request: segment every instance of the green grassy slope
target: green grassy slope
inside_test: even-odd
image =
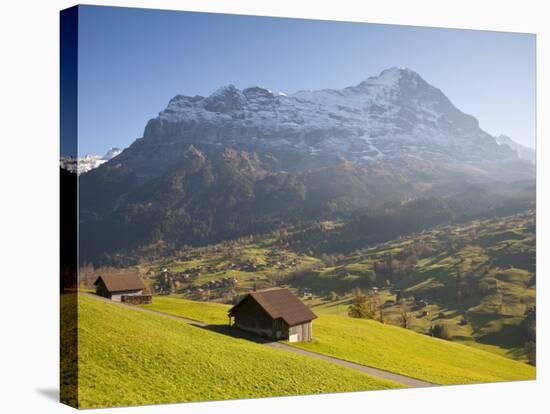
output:
[[[61,381],[60,392],[60,402],[74,406],[78,403],[76,399],[78,391],[77,387],[78,353],[77,340],[78,336],[77,327],[77,321],[75,313],[77,302],[77,293],[61,294],[60,301],[61,306],[60,311],[60,377]]]
[[[227,312],[230,306],[217,303],[209,302],[200,302],[167,296],[155,296],[152,304],[140,305],[145,308],[192,319],[210,324],[228,324],[228,319]]]
[[[314,339],[313,343],[292,344],[302,348],[413,377],[440,384],[457,384],[531,379],[535,379],[535,368],[529,365],[460,344],[442,340],[419,334],[406,329],[379,323],[375,321],[323,315],[314,321]]]
[[[535,379],[535,367],[484,351],[449,341],[444,341],[401,328],[370,320],[356,319],[345,316],[334,316],[322,314],[313,323],[313,332],[315,340],[311,343],[293,344],[299,347],[332,356],[440,384],[457,384],[531,379]],[[194,302],[182,299],[155,297],[154,304],[149,306],[154,309],[181,316],[191,317],[209,323],[226,323],[227,305]]]
[[[398,388],[398,384],[380,380],[333,364],[270,348],[243,340],[228,337],[175,320],[114,305],[89,297],[81,295],[79,299],[79,406],[83,408],[164,403],[182,401],[214,400],[375,389]]]
[[[534,306],[536,297],[535,264],[535,211],[526,211],[512,216],[478,220],[438,227],[361,250],[338,261],[335,266],[318,269],[292,281],[293,286],[308,286],[321,295],[333,290],[343,295],[347,293],[354,287],[360,287],[367,291],[372,285],[382,289],[389,283],[395,291],[399,290],[406,297],[426,300],[430,306],[414,312],[410,327],[417,332],[427,333],[431,325],[442,324],[446,326],[453,340],[492,351],[515,359],[526,360],[523,349],[525,339],[520,326],[527,310]],[[388,321],[395,323],[399,310],[395,295],[388,295],[388,290],[381,289],[383,300],[394,300],[394,306],[385,307],[385,316]],[[375,271],[375,265],[392,262],[394,269],[386,274]],[[332,311],[337,314],[345,307],[328,304],[326,308],[318,308],[323,314]]]

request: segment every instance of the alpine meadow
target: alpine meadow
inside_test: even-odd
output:
[[[62,128],[61,181],[62,224],[61,287],[61,400],[69,406],[87,408],[406,388],[536,379],[536,155],[522,113],[535,99],[500,102],[502,107],[486,104],[493,87],[530,89],[531,61],[521,61],[524,46],[506,49],[504,40],[520,35],[529,51],[535,39],[529,35],[379,25],[88,6],[76,6],[61,13],[67,39],[79,38],[78,78],[65,76],[78,90],[78,116]],[[460,109],[454,98],[467,108],[478,108],[485,123],[505,107],[518,118],[502,119],[501,130],[524,127],[525,135],[515,138],[486,131],[477,117]],[[452,45],[464,52],[465,72],[451,69],[452,58],[438,47]],[[488,72],[489,44],[495,59],[517,60],[517,65]],[[62,68],[70,68],[72,43],[62,38]],[[314,34],[335,36],[324,54],[313,40]],[[63,139],[78,139],[78,152],[64,151]],[[159,30],[148,40],[139,29],[144,23]],[[388,48],[405,66],[395,66],[396,59],[385,58],[378,48]],[[294,44],[282,45],[277,39],[292,31]],[[433,50],[433,68],[417,57]],[[414,40],[419,33],[442,37],[424,42]],[[137,138],[120,133],[137,127],[144,132]],[[410,33],[411,51],[403,49],[404,33]],[[525,63],[525,78],[510,75]],[[215,37],[221,27],[227,28],[227,38]],[[105,61],[113,79],[96,64]],[[62,89],[62,104],[74,98]],[[210,57],[204,56],[198,44],[210,49]],[[106,33],[94,35],[98,24]],[[159,115],[142,118],[142,111]],[[106,34],[116,40],[108,47]],[[326,53],[340,57],[329,62]],[[78,119],[78,135],[71,132]]]

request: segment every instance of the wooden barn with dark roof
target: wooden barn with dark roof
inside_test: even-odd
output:
[[[241,329],[274,339],[287,339],[291,342],[307,342],[313,340],[312,329],[312,320],[318,317],[312,311],[287,289],[283,288],[273,288],[265,290],[253,292],[247,295],[228,311],[231,325]]]
[[[121,275],[113,275],[99,276],[94,283],[98,295],[117,301],[136,303],[150,303],[151,295],[143,295],[146,287],[137,274],[123,274]]]

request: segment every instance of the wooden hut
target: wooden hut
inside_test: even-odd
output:
[[[286,288],[274,288],[250,293],[229,310],[228,314],[231,325],[250,332],[273,339],[287,339],[291,342],[307,342],[313,340],[312,329],[312,320],[318,317]]]
[[[146,288],[137,274],[123,274],[121,275],[117,275],[99,276],[94,283],[97,294],[115,301],[134,303],[151,303],[151,295],[143,295]]]

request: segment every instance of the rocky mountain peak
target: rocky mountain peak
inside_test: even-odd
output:
[[[494,137],[480,129],[476,118],[464,113],[454,106],[441,90],[430,84],[412,69],[393,67],[384,70],[356,85],[341,89],[306,90],[287,95],[274,93],[265,87],[254,86],[241,90],[234,85],[223,86],[207,97],[176,95],[159,115],[148,123],[144,133],[144,140],[171,142],[190,143],[248,148],[263,152],[283,151],[288,155],[290,150],[313,161],[342,159],[363,162],[383,158],[391,158],[412,155],[421,159],[454,160],[483,163],[489,160],[509,160],[517,157],[516,152],[508,146],[498,145]]]
[[[388,88],[400,88],[407,85],[423,86],[429,85],[418,73],[411,69],[404,67],[391,67],[380,72],[380,75],[369,77],[358,85],[367,86],[376,86]]]
[[[220,88],[204,100],[204,109],[213,112],[225,113],[240,110],[242,110],[246,103],[247,99],[243,93],[233,85],[228,85]]]

